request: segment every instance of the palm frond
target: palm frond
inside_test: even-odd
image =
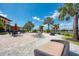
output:
[[[68,13],[66,16],[66,21],[70,20],[70,15]]]
[[[52,22],[53,18],[49,17],[46,17],[44,21],[44,24],[50,24]]]
[[[60,20],[64,20],[64,16],[65,17],[67,13],[67,9],[64,7],[62,7],[58,9],[59,13],[60,13],[59,18]]]

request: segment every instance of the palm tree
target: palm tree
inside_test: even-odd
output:
[[[65,16],[67,21],[68,20],[69,20],[71,16],[74,17],[73,29],[74,33],[74,38],[78,40],[78,12],[79,4],[66,3],[65,3],[63,7],[59,8],[58,10],[60,13],[59,18],[60,20],[64,20]]]
[[[34,26],[34,24],[30,21],[29,21],[24,25],[24,29],[27,29],[27,31],[31,31]]]
[[[42,26],[39,26],[40,33],[41,32],[43,32],[43,27],[45,27],[41,25]]]
[[[48,25],[48,30],[50,33],[50,24],[54,23],[53,22],[53,18],[49,17],[46,17],[44,21],[45,22],[43,23]]]
[[[54,31],[57,32],[59,28],[59,24],[54,24],[53,27]]]

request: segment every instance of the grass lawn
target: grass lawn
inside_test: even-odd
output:
[[[67,40],[68,40],[74,44],[78,45],[79,47],[79,42],[70,40],[68,39],[73,37],[71,36],[65,36],[65,34],[63,38]]]

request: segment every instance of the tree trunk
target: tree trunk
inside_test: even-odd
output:
[[[50,24],[48,24],[48,33],[50,30]]]
[[[74,40],[78,40],[78,15],[76,15],[78,14],[74,15],[74,22],[73,26],[74,36]]]

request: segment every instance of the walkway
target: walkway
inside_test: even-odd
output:
[[[63,40],[62,37],[62,35],[58,35],[52,36],[46,33],[42,33],[44,34],[42,36],[44,37],[39,38],[38,36],[37,38],[37,33],[24,33],[26,34],[21,34],[21,35],[17,37],[13,37],[9,35],[0,35],[0,55],[5,56],[3,55],[7,55],[11,56],[9,55],[16,56],[23,56],[21,55],[26,56],[33,56],[34,54],[34,49],[43,44],[51,40],[51,39],[55,39],[56,41],[56,39]],[[70,42],[70,55],[75,55],[73,56],[77,55],[75,56],[79,55],[79,46],[75,45]]]

